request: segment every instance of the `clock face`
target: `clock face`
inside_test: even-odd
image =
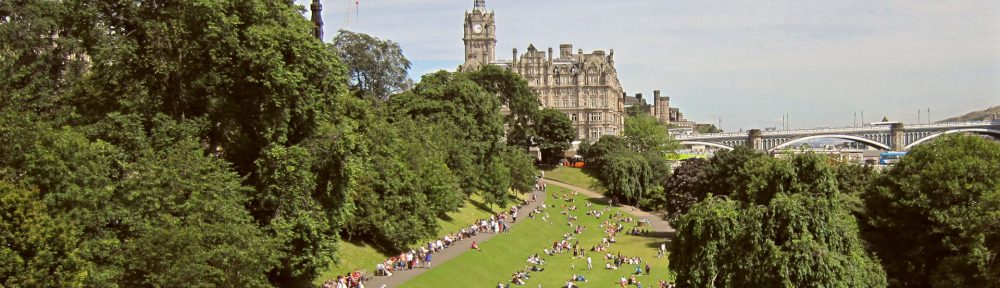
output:
[[[483,26],[480,24],[477,24],[473,25],[473,32],[476,33],[481,33],[483,30]]]

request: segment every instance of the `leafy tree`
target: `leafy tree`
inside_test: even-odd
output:
[[[533,191],[537,179],[538,173],[534,166],[534,162],[532,157],[522,151],[509,148],[503,151],[502,157],[506,162],[507,167],[510,171],[511,185],[511,189],[515,190],[521,193],[529,193]]]
[[[706,188],[709,182],[707,175],[707,171],[708,161],[701,158],[684,159],[679,166],[674,170],[672,175],[664,181],[663,185],[665,192],[665,208],[668,214],[671,218],[675,218],[680,215],[686,213],[692,206],[708,197],[709,192]]]
[[[708,183],[707,190],[714,195],[728,195],[733,193],[741,182],[740,177],[740,171],[749,160],[766,157],[766,155],[749,148],[741,146],[731,151],[718,151],[713,157],[709,159],[707,170],[708,178],[712,180]]]
[[[407,72],[411,66],[410,61],[405,58],[399,45],[391,40],[383,40],[366,34],[353,32],[341,29],[333,40],[333,45],[339,53],[341,59],[348,68],[351,88],[361,96],[374,97],[378,99],[386,100],[392,94],[405,90],[407,86]]]
[[[27,1],[5,1],[0,4],[0,96],[0,109],[14,109],[19,111],[37,113],[51,120],[66,120],[71,111],[61,104],[66,101],[65,95],[75,82],[82,77],[88,65],[81,42],[73,38],[65,37],[73,29],[65,23],[74,12],[58,1],[29,0]]]
[[[39,197],[38,191],[20,188],[5,182],[0,182],[0,244],[0,281],[0,285],[7,287],[31,287],[82,286],[83,282],[77,275],[83,268],[84,262],[75,252],[81,231],[75,228],[70,221],[55,218],[49,213],[46,205]]]
[[[537,143],[542,153],[543,162],[552,164],[563,158],[561,153],[571,147],[571,142],[576,136],[576,131],[568,117],[563,113],[551,108],[547,108],[538,112],[538,117],[536,125],[538,136]]]
[[[540,126],[537,120],[540,104],[537,96],[533,93],[528,84],[521,76],[509,70],[493,65],[485,65],[478,70],[467,73],[469,78],[491,93],[499,96],[501,105],[509,109],[509,113],[504,116],[506,125],[509,129],[506,136],[508,145],[518,146],[526,150],[533,145],[532,138],[536,137],[536,132],[546,128]]]
[[[367,144],[365,169],[360,171],[356,199],[357,210],[345,230],[349,237],[363,237],[394,251],[398,251],[436,234],[438,228],[436,219],[448,212],[456,210],[465,198],[459,183],[459,175],[452,172],[447,165],[448,151],[439,147],[441,143],[456,141],[445,127],[434,123],[420,123],[409,118],[403,117],[389,122],[385,119],[368,121],[366,129],[379,132],[371,134]]]
[[[154,127],[150,134],[164,142],[136,142],[135,156],[125,157],[120,150],[104,141],[92,141],[70,128],[55,129],[46,124],[7,118],[0,133],[4,135],[3,157],[0,161],[0,175],[6,181],[37,188],[49,214],[71,227],[74,250],[61,257],[80,260],[79,270],[73,273],[73,281],[88,286],[156,286],[182,282],[192,286],[264,286],[268,284],[264,273],[274,265],[273,245],[270,239],[253,221],[245,209],[245,189],[240,184],[240,178],[223,161],[204,155],[199,144],[188,136],[167,140],[175,134],[173,127]],[[58,265],[62,259],[54,259],[49,265]],[[61,241],[62,236],[54,235],[51,241]]]
[[[817,155],[797,156],[789,161],[770,158],[754,158],[744,162],[734,175],[725,175],[736,180],[732,199],[709,198],[691,207],[688,212],[677,217],[674,222],[678,236],[671,248],[671,268],[676,271],[680,287],[702,287],[725,286],[739,287],[812,286],[861,287],[886,287],[886,278],[877,260],[866,251],[859,237],[857,222],[842,204],[833,171]],[[742,157],[729,157],[733,160],[743,160]]]
[[[650,107],[649,105],[634,105],[632,106],[626,107],[625,110],[626,114],[630,117],[634,117],[640,115],[649,115],[649,111]]]
[[[606,188],[608,193],[612,196],[617,197],[634,204],[644,196],[648,189],[652,187],[652,170],[649,163],[646,158],[638,154],[620,151],[603,157],[604,164],[602,165],[599,178]]]
[[[876,179],[875,183],[863,197],[867,213],[866,238],[885,262],[885,267],[893,286],[920,287],[988,287],[1000,282],[1000,262],[997,257],[1000,252],[1000,230],[996,227],[1000,220],[1000,153],[1000,144],[973,136],[949,135],[912,149],[901,161]]]
[[[612,135],[607,135],[602,137],[593,144],[582,144],[580,151],[588,166],[597,171],[601,171],[605,163],[604,158],[609,155],[623,151],[628,149],[627,145],[624,139],[620,137]]]
[[[665,126],[660,123],[653,117],[647,114],[640,114],[635,116],[625,118],[624,128],[622,137],[630,148],[635,151],[641,153],[648,152],[663,155],[673,152],[679,146],[669,135]]]
[[[409,117],[420,123],[429,122],[437,123],[453,133],[454,142],[441,144],[448,153],[448,167],[460,175],[460,182],[464,191],[469,195],[477,191],[486,191],[494,188],[481,176],[491,159],[502,148],[503,126],[502,117],[499,111],[499,99],[472,81],[463,73],[438,72],[424,75],[421,82],[412,89],[391,98],[388,107],[395,117]]]
[[[188,137],[161,150],[144,152],[129,172],[131,176],[122,180],[116,190],[119,199],[108,199],[121,214],[119,235],[123,273],[120,285],[125,286],[168,286],[180,283],[190,286],[243,286],[252,287],[269,286],[264,273],[272,269],[278,256],[275,243],[270,236],[259,228],[244,206],[247,198],[239,176],[230,170],[226,162],[201,154],[198,143]]]
[[[751,224],[744,221],[744,212],[737,201],[711,197],[691,207],[689,211],[670,222],[677,232],[670,246],[669,260],[670,270],[675,272],[677,276],[676,281],[678,287],[714,287],[735,286],[733,278],[738,276],[734,273],[738,268],[740,258],[735,257],[738,251],[733,247],[740,235]]]
[[[696,124],[695,127],[695,132],[698,133],[720,133],[724,132],[724,131],[718,128],[713,124]]]

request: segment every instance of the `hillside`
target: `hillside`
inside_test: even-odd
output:
[[[950,122],[974,121],[989,120],[994,119],[994,115],[1000,115],[1000,106],[994,106],[990,108],[983,110],[971,112],[960,116],[945,119],[937,122],[937,123]]]

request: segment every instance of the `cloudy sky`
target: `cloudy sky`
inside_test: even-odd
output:
[[[671,106],[680,107],[688,119],[705,123],[719,123],[728,131],[781,126],[782,115],[788,114],[791,128],[833,127],[854,125],[855,113],[863,111],[867,122],[886,117],[913,123],[922,109],[921,122],[927,121],[925,109],[930,108],[933,121],[1000,104],[1000,4],[996,0],[974,1],[903,1],[849,0],[827,1],[801,0],[723,1],[709,0],[487,0],[487,7],[497,13],[497,58],[510,59],[512,47],[523,52],[530,43],[541,49],[569,42],[586,51],[615,49],[619,78],[628,94],[641,93],[649,97],[656,88],[671,98]],[[462,30],[463,12],[472,8],[473,0],[359,0],[359,10],[352,10],[356,0],[322,0],[327,41],[343,28],[398,42],[414,65],[410,76],[418,80],[420,75],[440,69],[454,70],[463,58]],[[295,0],[304,5],[310,0]]]

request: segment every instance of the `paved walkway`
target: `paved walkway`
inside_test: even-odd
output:
[[[432,255],[432,269],[465,252],[470,251],[470,246],[473,240],[480,244],[498,235],[493,233],[480,233],[473,237],[464,239]],[[372,288],[380,288],[383,284],[387,287],[397,287],[430,269],[416,268],[411,270],[397,271],[391,276],[375,276],[371,278],[365,283],[365,287]],[[527,219],[527,213],[543,203],[546,198],[546,194],[542,191],[535,191],[534,194],[538,200],[519,208],[519,217],[522,220],[514,223],[508,223],[512,229],[516,229],[517,225]],[[370,267],[371,271],[367,274],[374,275],[374,267]],[[448,233],[452,233],[456,231],[448,231]]]
[[[433,255],[431,269],[446,262],[451,259],[470,250],[469,246],[473,240],[478,243],[482,243],[497,235],[492,233],[481,233],[473,237],[465,239]],[[664,219],[663,215],[643,211],[635,207],[626,205],[616,205],[624,211],[640,218],[649,220],[654,235],[669,239],[673,237],[674,229]],[[399,271],[390,276],[375,276],[365,283],[365,287],[374,288],[380,288],[383,284],[387,287],[396,287],[430,270],[422,268],[417,268],[406,271]],[[588,189],[549,179],[544,177],[543,183],[557,186],[579,192],[595,199],[600,202],[607,203],[609,199],[602,194]],[[546,195],[543,191],[534,191],[535,195],[538,200],[520,208],[518,213],[524,215],[544,202]],[[516,229],[517,223],[510,223],[511,229]]]

